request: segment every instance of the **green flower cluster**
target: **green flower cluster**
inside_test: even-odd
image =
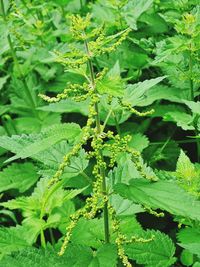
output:
[[[118,233],[115,242],[117,246],[119,257],[125,266],[131,266],[123,248],[123,244],[134,242],[148,242],[152,240],[145,240],[141,238],[132,237],[129,241],[122,233],[119,228],[120,224],[118,220],[114,209],[109,202],[109,195],[106,188],[106,176],[109,168],[112,169],[117,162],[117,155],[122,152],[126,152],[130,153],[133,161],[138,171],[147,179],[154,180],[154,177],[148,177],[143,169],[140,153],[128,147],[131,137],[127,135],[123,137],[109,130],[104,132],[105,124],[103,127],[100,123],[99,112],[99,104],[101,97],[96,88],[96,83],[104,77],[107,71],[106,67],[95,76],[92,63],[92,58],[98,55],[111,52],[119,46],[129,33],[130,29],[125,30],[122,32],[113,36],[106,37],[102,27],[87,32],[88,27],[91,27],[91,18],[88,14],[85,19],[78,15],[70,17],[72,21],[71,30],[73,37],[76,41],[82,42],[85,48],[85,54],[80,50],[76,48],[72,48],[70,52],[65,55],[59,54],[58,61],[66,66],[78,68],[87,62],[89,70],[89,76],[86,72],[85,76],[87,81],[81,85],[79,84],[69,84],[67,89],[63,92],[52,98],[44,95],[39,96],[47,102],[57,102],[63,99],[70,98],[78,102],[89,99],[89,113],[86,125],[82,130],[82,134],[78,142],[74,144],[73,148],[68,154],[64,156],[63,160],[56,172],[49,182],[49,187],[61,180],[66,166],[70,165],[72,157],[76,156],[84,145],[90,142],[92,150],[87,152],[88,159],[94,158],[95,162],[92,172],[94,177],[93,190],[91,196],[87,198],[85,206],[74,213],[71,217],[71,221],[66,229],[66,235],[62,246],[59,255],[63,255],[71,237],[74,228],[81,217],[89,220],[94,218],[98,212],[103,212],[106,217],[107,222],[107,241],[105,236],[105,241],[109,242],[109,224],[108,220],[111,219],[112,223],[112,231]],[[126,109],[139,116],[145,116],[151,114],[153,110],[142,113],[132,108],[130,104],[122,102],[122,99],[118,98],[122,108]],[[104,151],[106,149],[110,150],[109,159],[107,164],[107,157],[105,160]],[[108,101],[112,101],[112,96],[108,95]]]

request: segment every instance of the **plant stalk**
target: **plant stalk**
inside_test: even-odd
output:
[[[43,229],[41,229],[40,233],[40,237],[41,245],[43,248],[46,248],[46,243]]]
[[[104,205],[103,211],[104,217],[104,226],[105,242],[108,243],[110,242],[109,219],[108,205],[107,201]],[[90,74],[91,83],[92,87],[96,93],[96,88],[94,75],[94,71],[93,67],[92,62],[89,58],[88,61],[88,63]],[[100,120],[98,103],[95,103],[95,107],[96,114],[95,118],[96,122],[97,134],[100,135],[101,133],[101,127]],[[104,195],[108,195],[107,194],[106,177],[104,168],[100,167],[100,175],[101,175],[103,179],[102,184],[102,191]],[[88,57],[90,57],[90,52],[88,46],[87,41],[85,41],[85,46]],[[104,161],[102,152],[100,149],[99,154],[101,158],[103,162]]]
[[[189,71],[190,77],[189,81],[190,83],[190,87],[191,101],[194,101],[195,100],[194,91],[194,87],[193,76],[192,78],[193,74],[193,66],[192,53],[190,50],[189,61]],[[199,163],[200,159],[200,140],[196,139],[197,151],[197,160]],[[199,134],[196,123],[194,122],[193,124],[195,129],[194,132],[196,136]]]
[[[191,52],[190,50],[189,62],[189,66],[190,80],[189,78],[190,85],[190,89],[191,101],[194,101],[194,86],[192,77],[193,71],[192,56]]]
[[[19,62],[17,58],[16,52],[12,42],[10,34],[8,32],[7,38],[10,49],[14,63],[15,63],[17,70],[20,76],[22,82],[25,89],[25,92],[30,103],[28,103],[32,108],[33,111],[36,115],[36,111],[35,109],[36,107],[33,99],[28,87],[27,83],[23,74],[21,70]],[[7,23],[7,18],[5,10],[4,1],[2,0],[0,0],[1,5],[1,9],[4,22]]]

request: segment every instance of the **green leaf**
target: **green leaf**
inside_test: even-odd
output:
[[[87,219],[80,219],[72,234],[71,241],[76,244],[83,245],[92,246],[90,247],[98,248],[101,246],[102,242],[104,239],[103,220],[101,219],[85,220]]]
[[[146,106],[151,105],[154,101],[164,99],[166,100],[175,102],[180,103],[182,102],[181,97],[181,91],[178,91],[176,88],[167,86],[165,85],[160,84],[154,86],[145,92],[144,97],[139,100],[137,106]]]
[[[0,77],[0,91],[2,89],[4,85],[7,81],[7,80],[9,77],[9,75],[7,75],[3,77]]]
[[[103,245],[99,248],[95,254],[93,252],[91,248],[85,246],[70,244],[67,248],[63,256],[59,257],[56,252],[56,251],[51,248],[43,249],[31,248],[27,248],[17,253],[13,253],[11,256],[7,256],[3,258],[0,262],[0,266],[7,267],[15,266],[16,267],[25,267],[29,266],[34,267],[54,267],[52,266],[61,267],[81,267],[79,266],[86,267],[115,267],[117,263],[117,253],[115,245],[107,244]]]
[[[8,256],[3,259],[4,260],[0,261],[1,266],[8,267],[14,266],[17,267],[28,267],[26,266],[36,267],[40,266],[41,267],[50,267],[54,266],[59,267],[77,267],[81,266],[85,267],[88,266],[91,261],[93,257],[91,249],[86,247],[70,245],[63,256],[59,257],[55,251],[51,249],[46,249],[46,250],[34,248],[27,248],[24,250],[18,253],[13,254],[12,256]],[[74,255],[78,255],[78,257],[76,256]]]
[[[141,231],[140,236],[146,239],[152,238],[152,236],[154,236],[152,241],[146,242],[136,242],[125,246],[125,250],[129,258],[136,260],[137,264],[142,264],[142,266],[149,267],[168,267],[172,266],[173,262],[174,264],[177,258],[173,257],[175,252],[175,247],[171,239],[166,235],[158,231],[151,230],[147,230],[147,231],[143,233]]]
[[[195,254],[199,257],[200,257],[200,231],[199,227],[197,228],[187,227],[185,228],[180,230],[177,236],[179,243],[177,244],[183,248],[189,251],[190,253]]]
[[[9,105],[5,105],[1,106],[0,104],[0,115],[2,115],[8,111],[10,107]]]
[[[132,137],[131,141],[129,142],[129,146],[137,150],[137,151],[141,152],[146,148],[148,147],[149,143],[149,142],[148,138],[144,135],[140,133],[135,133],[137,134],[133,134],[131,135]]]
[[[193,117],[190,115],[189,114],[178,111],[173,111],[166,113],[164,117],[163,118],[164,121],[171,121],[176,123],[178,127],[180,127],[184,130],[194,130],[193,121]]]
[[[67,100],[61,100],[60,102],[56,103],[52,103],[48,105],[41,107],[38,108],[38,110],[46,111],[50,112],[65,113],[70,113],[74,112],[76,113],[80,113],[86,116],[88,115],[88,101],[78,102],[76,102],[70,99],[65,99]]]
[[[121,216],[131,216],[131,218],[133,214],[144,212],[144,210],[140,205],[132,203],[134,202],[127,199],[124,199],[120,196],[116,194],[113,194],[110,198],[110,202],[114,209],[115,209],[116,215]]]
[[[29,189],[37,180],[39,176],[36,171],[37,171],[35,167],[32,163],[19,163],[17,164],[15,163],[4,169],[3,170],[0,174],[0,192],[12,189],[16,189],[21,193],[22,193]]]
[[[8,254],[12,252],[20,250],[25,248],[25,247],[29,246],[29,242],[25,238],[23,231],[26,231],[27,229],[22,227],[22,226],[17,225],[19,226],[13,227],[1,227],[0,230],[0,254],[4,254],[2,255]],[[1,261],[0,263],[1,265]]]
[[[192,265],[194,260],[193,258],[193,254],[191,253],[187,250],[183,250],[181,253],[181,258],[180,256],[181,263],[185,266],[190,266]]]
[[[151,145],[147,148],[145,149],[144,154],[145,158],[150,166],[154,168],[169,170],[174,170],[176,167],[176,163],[180,153],[180,150],[177,143],[173,140],[169,141],[169,139],[166,140],[166,141],[160,144],[159,145],[159,141],[157,145],[156,143]]]
[[[18,159],[18,158],[22,158],[22,159],[33,156],[38,153],[48,149],[49,148],[53,145],[63,140],[67,140],[70,142],[74,141],[79,135],[81,132],[80,126],[74,123],[67,123],[65,124],[60,124],[49,127],[41,132],[41,134],[33,135],[35,136],[30,136],[33,141],[25,147],[18,142],[14,141],[18,138],[20,142],[20,137],[15,136],[11,137],[4,136],[0,137],[1,146],[4,148],[16,153],[16,156],[14,156],[7,160],[7,162]],[[21,136],[23,141],[24,136]]]
[[[198,100],[197,102],[184,100],[183,102],[191,109],[192,113],[200,115],[200,103]]]
[[[120,76],[120,68],[118,60],[113,67],[114,68],[111,68],[105,77],[97,82],[97,89],[100,94],[104,94],[106,93],[116,97],[119,96],[117,97],[123,96],[123,94],[125,86],[123,81],[121,77]]]
[[[64,6],[65,6],[73,0],[53,0],[53,2],[59,5]]]
[[[131,84],[126,87],[125,93],[123,101],[130,103],[134,106],[136,106],[140,104],[140,102],[144,100],[146,96],[145,95],[146,92],[151,88],[166,78],[166,76],[162,76],[154,79],[146,80],[145,81],[134,84]]]
[[[176,174],[180,179],[184,179],[188,180],[188,181],[193,179],[198,178],[198,174],[193,163],[192,163],[187,155],[181,149],[180,155],[177,162],[176,170]]]
[[[168,31],[168,26],[165,20],[157,13],[151,12],[153,13],[147,12],[140,16],[139,21],[140,22],[144,23],[146,25],[142,25],[142,29],[140,32],[140,37],[141,35],[147,37],[145,36],[153,35],[166,32]]]
[[[190,195],[180,187],[173,181],[158,181],[152,183],[146,180],[142,179],[134,179],[130,181],[130,185],[122,184],[116,184],[114,188],[117,194],[118,193],[123,197],[133,201],[137,203],[149,206],[154,209],[160,209],[168,211],[169,213],[200,221],[200,201],[196,200],[196,198]]]
[[[117,265],[117,258],[118,258],[116,246],[112,244],[104,244],[98,249],[94,258],[94,259],[89,266],[94,267],[116,267]],[[95,264],[93,262],[94,260]]]
[[[134,0],[130,0],[132,1],[128,1],[128,3],[124,6],[122,10],[122,14],[127,23],[132,29],[137,30],[137,21],[141,14],[148,10],[151,6],[153,2],[153,0],[139,0],[141,1]]]

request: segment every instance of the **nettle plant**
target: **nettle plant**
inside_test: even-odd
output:
[[[89,99],[89,112],[87,122],[85,127],[83,127],[82,132],[72,149],[64,158],[57,171],[54,176],[50,179],[49,186],[50,188],[59,182],[65,169],[70,163],[72,157],[76,156],[83,147],[90,143],[92,149],[86,152],[88,159],[95,161],[92,172],[94,176],[93,190],[91,196],[86,199],[86,204],[72,215],[70,224],[67,227],[67,232],[61,249],[59,255],[63,254],[70,240],[73,231],[81,217],[90,220],[95,218],[98,214],[103,212],[105,239],[107,245],[112,239],[116,245],[119,257],[125,266],[131,266],[125,253],[123,245],[134,242],[149,242],[153,240],[153,237],[146,239],[135,236],[127,237],[120,229],[120,221],[117,217],[116,212],[109,197],[112,193],[113,188],[107,186],[107,178],[108,174],[116,164],[118,156],[122,153],[126,153],[135,165],[138,172],[145,178],[153,181],[158,178],[146,171],[142,161],[140,153],[127,145],[131,139],[130,135],[120,136],[120,133],[116,134],[110,130],[106,130],[106,123],[111,115],[113,103],[119,105],[122,110],[131,112],[139,116],[145,116],[151,114],[153,110],[142,113],[133,108],[123,95],[123,83],[118,73],[114,69],[112,74],[105,67],[101,72],[95,73],[93,63],[94,58],[103,54],[112,52],[119,46],[129,33],[130,29],[125,30],[112,36],[105,36],[103,27],[93,29],[88,31],[91,26],[91,19],[89,15],[84,19],[78,16],[71,16],[72,25],[71,30],[73,37],[77,42],[77,47],[70,47],[70,51],[64,55],[57,53],[59,56],[57,60],[63,64],[66,68],[73,68],[74,72],[81,73],[87,81],[82,84],[69,84],[67,89],[65,89],[63,93],[59,94],[55,97],[49,97],[45,95],[39,95],[45,100],[51,103],[59,101],[63,99],[70,98],[77,102],[84,101]],[[108,113],[103,125],[101,125],[99,109],[99,104],[102,97],[110,107],[111,112]]]
[[[49,108],[67,110],[69,104],[88,117],[82,129],[78,123],[58,123],[33,133],[0,137],[1,147],[16,154],[5,161],[20,160],[4,168],[0,175],[1,192],[8,190],[15,196],[17,188],[19,195],[11,200],[5,198],[1,205],[4,209],[0,212],[10,217],[17,226],[0,228],[0,247],[1,255],[0,267],[49,266],[96,266],[134,266],[161,267],[176,266],[176,238],[174,233],[166,234],[158,230],[144,229],[138,219],[138,214],[145,214],[161,222],[168,216],[172,217],[179,227],[177,235],[178,245],[183,250],[180,261],[187,266],[193,264],[197,267],[200,261],[199,246],[200,213],[199,188],[199,164],[193,164],[184,152],[180,152],[175,170],[171,171],[153,170],[143,160],[141,152],[145,146],[146,138],[138,133],[134,135],[134,124],[122,130],[121,124],[132,118],[154,116],[154,109],[136,110],[135,106],[145,107],[153,103],[154,96],[148,95],[149,90],[168,77],[163,76],[133,84],[128,81],[132,78],[122,78],[119,61],[108,68],[102,68],[98,63],[107,56],[117,51],[126,39],[133,41],[132,30],[125,27],[126,23],[136,30],[136,19],[120,23],[124,13],[128,14],[132,6],[137,6],[136,2],[122,1],[122,7],[119,1],[104,1],[111,2],[110,9],[119,15],[117,25],[122,31],[111,35],[107,34],[105,25],[96,28],[95,19],[89,15],[84,18],[78,15],[69,16],[71,23],[67,46],[60,47],[51,53],[55,64],[62,64],[68,73],[75,74],[62,93],[54,94],[39,94],[40,98],[50,103],[41,109],[47,112]],[[197,75],[192,72],[196,69],[197,52],[190,51],[186,45],[186,69],[185,74],[190,85],[186,99],[180,97],[188,107],[198,113],[195,99],[198,95],[196,81]],[[182,35],[187,30],[192,28],[193,18],[190,14],[183,17],[189,25],[177,24],[177,29]],[[21,226],[12,210],[22,213]],[[141,14],[151,6],[154,1],[149,1],[147,6],[142,5]],[[186,125],[194,132],[198,130],[197,125],[193,123]],[[156,58],[154,64],[163,62],[162,55]],[[177,98],[171,96],[171,91],[164,94],[170,94],[171,100],[176,102]],[[188,58],[195,64],[191,69]],[[159,102],[154,108],[158,114]],[[40,114],[40,108],[35,108],[36,114]],[[113,3],[118,3],[118,10],[114,8]],[[191,43],[191,34],[186,43]],[[14,175],[15,179],[7,179]],[[32,161],[25,161],[30,157]]]

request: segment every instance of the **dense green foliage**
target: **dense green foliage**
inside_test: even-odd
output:
[[[0,167],[0,267],[23,267],[28,266],[55,267],[108,267],[137,266],[154,267],[187,266],[200,267],[200,81],[199,77],[200,41],[200,6],[198,0],[58,0],[44,1],[18,0],[14,1],[0,0]]]

